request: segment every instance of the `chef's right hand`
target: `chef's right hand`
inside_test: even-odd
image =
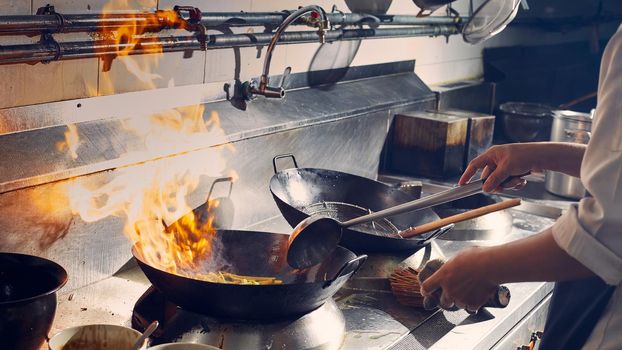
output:
[[[509,177],[522,175],[531,171],[535,171],[535,164],[538,156],[531,145],[527,144],[506,144],[492,147],[482,154],[471,161],[459,181],[460,186],[468,183],[478,170],[482,169],[481,179],[487,178],[482,188],[486,192],[491,192],[509,188],[520,189],[526,185],[526,180],[519,178],[512,179],[504,183]]]

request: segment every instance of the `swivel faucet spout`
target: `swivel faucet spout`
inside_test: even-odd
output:
[[[260,95],[272,98],[284,98],[285,92],[282,86],[288,73],[289,67],[286,71],[281,82],[281,86],[277,87],[272,87],[268,86],[268,81],[272,55],[277,43],[287,27],[292,23],[299,19],[307,13],[311,13],[311,20],[308,22],[318,27],[318,34],[321,43],[325,43],[325,32],[329,25],[329,21],[323,8],[317,5],[310,5],[299,9],[293,12],[279,25],[266,49],[266,54],[263,67],[263,71],[258,84],[248,83],[248,99],[254,95]]]

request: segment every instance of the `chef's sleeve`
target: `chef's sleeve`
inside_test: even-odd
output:
[[[573,205],[553,226],[552,231],[556,243],[570,255],[603,279],[608,285],[618,285],[622,280],[622,32],[618,31],[610,41],[603,56],[598,91],[598,103],[592,127],[592,135],[581,165],[581,181],[591,195],[582,199],[577,205]]]

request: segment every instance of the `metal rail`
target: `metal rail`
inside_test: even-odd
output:
[[[124,14],[71,14],[63,15],[58,13],[35,15],[0,16],[0,34],[6,35],[13,34],[32,34],[44,32],[54,33],[67,32],[86,32],[107,31],[126,26],[138,26],[145,32],[157,32],[174,26],[175,22],[179,23],[180,17],[178,21],[172,20],[170,14],[179,15],[171,10],[148,13]],[[450,25],[460,23],[463,19],[456,17],[441,16],[437,17],[418,17],[414,15],[375,15],[360,13],[351,13],[333,12],[326,14],[329,21],[335,25],[355,25],[359,24],[394,25]],[[292,11],[283,11],[281,12],[239,12],[201,13],[200,24],[208,27],[221,26],[239,27],[250,26],[266,26],[277,27]],[[293,25],[306,25],[305,20],[297,20]]]
[[[353,25],[367,23],[375,23],[379,25],[429,25],[456,24],[462,22],[460,17],[437,16],[431,17],[418,17],[415,15],[374,15],[362,13],[350,13],[332,12],[326,14],[328,21],[335,25]],[[282,11],[284,12],[246,13],[238,13],[234,12],[226,13],[211,13],[205,14],[202,23],[209,26],[227,25],[228,26],[248,26],[265,25],[278,26],[292,11]],[[301,21],[297,21],[292,24],[306,24]]]
[[[259,33],[255,34],[239,34],[207,35],[204,42],[197,35],[150,37],[141,39],[136,43],[120,43],[107,40],[69,42],[45,41],[33,44],[6,45],[0,46],[0,64],[29,63],[45,62],[59,60],[100,57],[114,58],[121,51],[134,55],[161,52],[198,51],[206,49],[211,49],[260,46],[268,44],[273,37],[273,33]],[[325,31],[325,40],[329,42],[345,40],[378,39],[385,38],[429,36],[447,36],[459,33],[457,25],[427,25],[429,26],[412,27],[341,29]],[[317,31],[296,31],[283,33],[277,43],[282,44],[289,44],[319,42],[320,37]]]

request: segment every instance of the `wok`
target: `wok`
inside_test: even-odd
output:
[[[277,155],[273,160],[274,174],[270,182],[270,190],[281,213],[291,226],[295,227],[300,221],[314,214],[329,216],[341,222],[369,213],[365,210],[377,211],[411,201],[417,198],[398,189],[370,179],[346,173],[324,169],[308,168],[298,168],[294,155]],[[415,252],[452,227],[450,226],[418,236],[406,239],[400,238],[395,232],[437,220],[439,216],[431,209],[428,208],[393,216],[382,222],[377,222],[373,225],[359,225],[343,229],[340,245],[357,252],[372,253]],[[276,161],[280,158],[292,158],[295,168],[278,171]]]
[[[132,252],[142,270],[153,285],[165,295],[168,299],[184,309],[213,316],[246,320],[259,319],[279,319],[300,316],[320,307],[326,300],[334,295],[341,287],[358,269],[366,258],[366,255],[357,256],[347,249],[340,247],[323,263],[304,270],[294,270],[286,262],[288,235],[275,233],[231,230],[217,230],[213,239],[213,253],[205,262],[206,266],[214,266],[214,270],[219,270],[241,275],[254,276],[275,277],[283,281],[283,284],[265,285],[242,285],[211,282],[178,275],[164,271],[144,261],[140,253],[140,244],[133,246]]]

